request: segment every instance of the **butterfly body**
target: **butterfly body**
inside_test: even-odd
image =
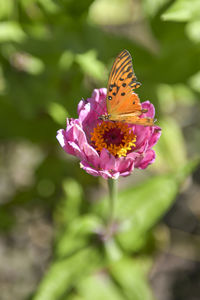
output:
[[[141,85],[138,81],[134,73],[132,63],[132,59],[130,54],[127,50],[123,50],[117,57],[115,60],[111,70],[108,82],[107,91],[106,103],[107,107],[107,114],[101,116],[100,119],[105,120],[116,121],[120,121],[128,123],[146,126],[150,126],[154,125],[154,121],[152,118],[142,117],[140,116],[144,113],[148,111],[144,109],[143,110],[138,96],[133,90]]]

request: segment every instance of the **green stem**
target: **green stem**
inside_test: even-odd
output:
[[[109,196],[109,211],[108,220],[108,224],[112,224],[115,216],[115,209],[117,198],[117,180],[113,179],[108,179]]]

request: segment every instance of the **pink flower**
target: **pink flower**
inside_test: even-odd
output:
[[[80,166],[88,173],[94,176],[101,176],[106,179],[111,178],[117,179],[120,176],[128,176],[135,168],[144,169],[155,161],[155,153],[152,148],[157,142],[161,134],[161,129],[157,126],[144,126],[128,124],[121,122],[103,121],[98,118],[102,115],[106,113],[106,89],[102,88],[93,90],[92,97],[85,100],[81,100],[78,105],[78,119],[67,119],[67,125],[66,130],[60,129],[57,134],[57,138],[64,151],[80,159]],[[149,110],[145,113],[140,117],[148,117],[153,118],[155,113],[154,106],[148,101],[142,103],[142,108]]]

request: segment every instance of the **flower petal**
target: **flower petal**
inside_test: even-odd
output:
[[[123,157],[118,160],[118,171],[119,171],[121,176],[126,176],[130,175],[134,168],[134,160],[131,158]]]
[[[98,171],[91,167],[87,161],[81,161],[80,163],[80,167],[84,169],[87,173],[96,177],[100,175]]]
[[[63,129],[61,129],[57,131],[57,135],[56,137],[59,142],[61,146],[64,150],[67,153],[73,155],[75,155],[75,152],[72,146],[70,144],[69,146],[68,140],[66,136],[66,131]]]
[[[82,149],[87,159],[94,167],[99,168],[100,166],[100,160],[99,155],[95,149],[90,145],[87,143],[86,143],[82,145]]]
[[[145,169],[148,165],[153,163],[155,160],[155,154],[154,150],[150,149],[144,154],[143,158],[138,162],[138,163],[136,167],[140,169]]]
[[[114,170],[115,168],[116,159],[107,149],[103,148],[100,154],[100,166],[102,169],[109,170]]]
[[[152,134],[152,128],[149,126],[146,127],[137,125],[135,127],[134,133],[136,136],[136,149],[139,150],[140,150],[140,148],[144,148],[144,146],[146,143],[150,138]],[[145,151],[142,149],[141,149],[141,151]]]
[[[82,109],[79,110],[79,121],[82,122],[86,122],[91,109],[91,104],[88,102],[83,105],[81,102],[83,101],[82,99],[80,103],[79,101],[80,107],[82,106]]]
[[[161,128],[157,126],[155,126],[152,134],[149,140],[149,147],[151,147],[151,148],[156,144],[159,139],[161,135]]]
[[[69,141],[68,142],[69,146],[73,149],[74,153],[73,155],[74,155],[80,159],[84,159],[85,158],[84,155],[79,147],[75,142]]]
[[[93,94],[92,92],[92,97],[94,100],[95,101],[99,103],[103,101],[101,100],[105,100],[107,93],[107,89],[105,88],[100,88],[102,89],[97,90],[99,89],[94,89]]]
[[[155,114],[155,109],[153,104],[151,103],[149,102],[151,101],[146,101],[140,104],[142,104],[142,109],[146,109],[148,110],[147,112],[142,114],[141,117],[142,118],[147,117],[154,118]]]

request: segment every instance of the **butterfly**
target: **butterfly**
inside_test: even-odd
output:
[[[141,84],[138,82],[134,72],[132,62],[132,58],[130,54],[127,50],[123,50],[117,57],[115,60],[110,73],[107,88],[107,95],[106,100],[107,110],[107,114],[101,116],[100,119],[105,120],[116,121],[120,121],[128,123],[146,126],[150,126],[154,125],[154,121],[152,118],[144,117],[145,118],[139,117],[144,113],[148,111],[148,110],[142,108],[139,97],[133,90],[139,87]]]

